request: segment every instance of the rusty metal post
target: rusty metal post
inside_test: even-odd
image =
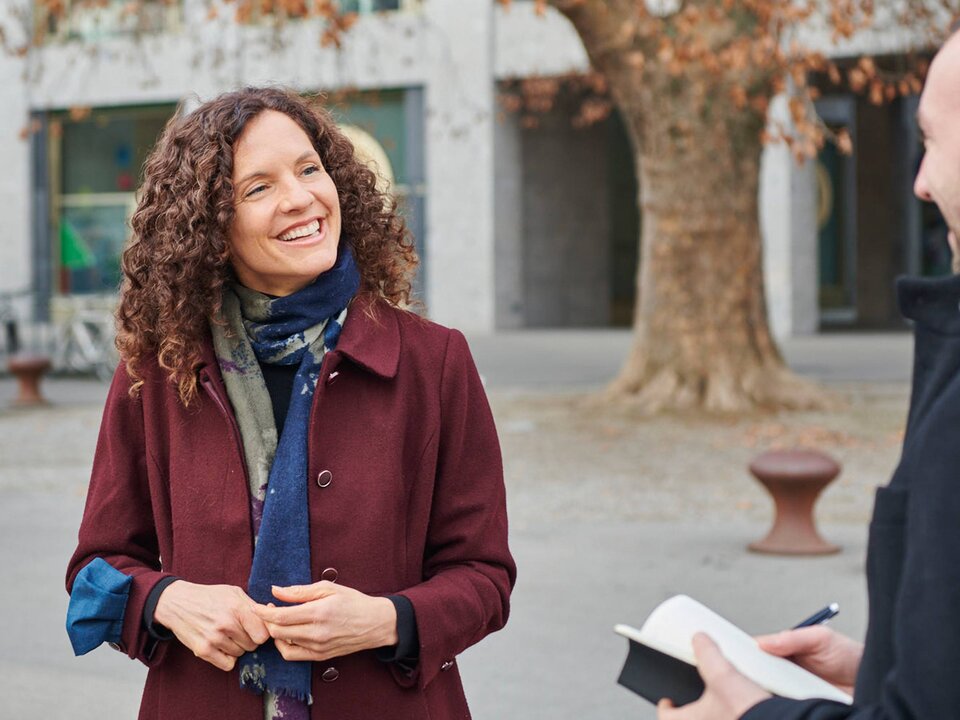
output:
[[[8,364],[9,370],[18,380],[18,395],[14,400],[14,405],[21,407],[28,407],[48,404],[40,392],[40,382],[43,376],[51,367],[51,362],[49,358],[44,356],[22,354],[11,357]]]
[[[775,506],[775,515],[772,527],[766,537],[748,546],[751,551],[762,553],[793,555],[815,555],[837,553],[841,548],[824,540],[816,529],[813,513],[814,506],[820,493],[840,472],[842,466],[825,454],[816,450],[794,450],[772,451],[761,454],[750,463],[749,470],[772,496]]]

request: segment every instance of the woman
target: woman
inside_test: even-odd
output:
[[[485,394],[462,335],[398,309],[408,301],[415,256],[402,220],[328,115],[293,94],[273,89],[246,89],[219,97],[168,125],[146,165],[142,198],[133,219],[134,240],[124,253],[118,343],[123,360],[108,395],[78,547],[68,567],[68,630],[78,655],[105,641],[150,666],[139,718],[469,718],[454,657],[505,623],[516,569],[509,553],[500,449]]]

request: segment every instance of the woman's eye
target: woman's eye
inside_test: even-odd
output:
[[[303,174],[313,174],[317,173],[321,171],[319,167],[315,165],[309,165],[304,169]]]
[[[244,197],[250,197],[266,189],[266,185],[257,185],[249,190]]]

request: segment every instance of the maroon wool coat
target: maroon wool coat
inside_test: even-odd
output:
[[[312,408],[309,435],[309,496],[312,573],[316,581],[327,567],[338,570],[338,582],[372,595],[403,594],[413,603],[420,640],[419,664],[412,673],[382,662],[370,650],[314,664],[312,718],[331,720],[470,718],[454,656],[505,624],[516,570],[509,550],[501,457],[493,418],[463,335],[377,301],[355,299],[336,349],[325,357]],[[139,716],[141,720],[263,720],[262,699],[239,686],[238,671],[224,672],[199,659],[176,640],[156,644],[142,627],[142,606],[155,583],[169,574],[197,583],[247,585],[253,548],[248,487],[239,433],[209,340],[199,372],[199,401],[185,409],[155,361],[142,367],[145,381],[138,399],[128,397],[129,381],[122,367],[116,375],[107,398],[78,545],[67,571],[68,592],[78,571],[98,555],[133,579],[119,649],[150,666]]]

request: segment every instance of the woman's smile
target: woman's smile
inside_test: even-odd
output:
[[[237,199],[235,216],[230,231],[231,263],[242,285],[274,296],[286,296],[306,286],[333,266],[337,258],[340,238],[341,218],[337,188],[304,130],[290,116],[268,109],[250,121],[236,144],[234,163],[234,188]]]
[[[324,236],[326,229],[325,219],[321,218],[315,218],[304,223],[293,227],[284,231],[278,235],[278,240],[287,243],[305,244],[320,239]]]

